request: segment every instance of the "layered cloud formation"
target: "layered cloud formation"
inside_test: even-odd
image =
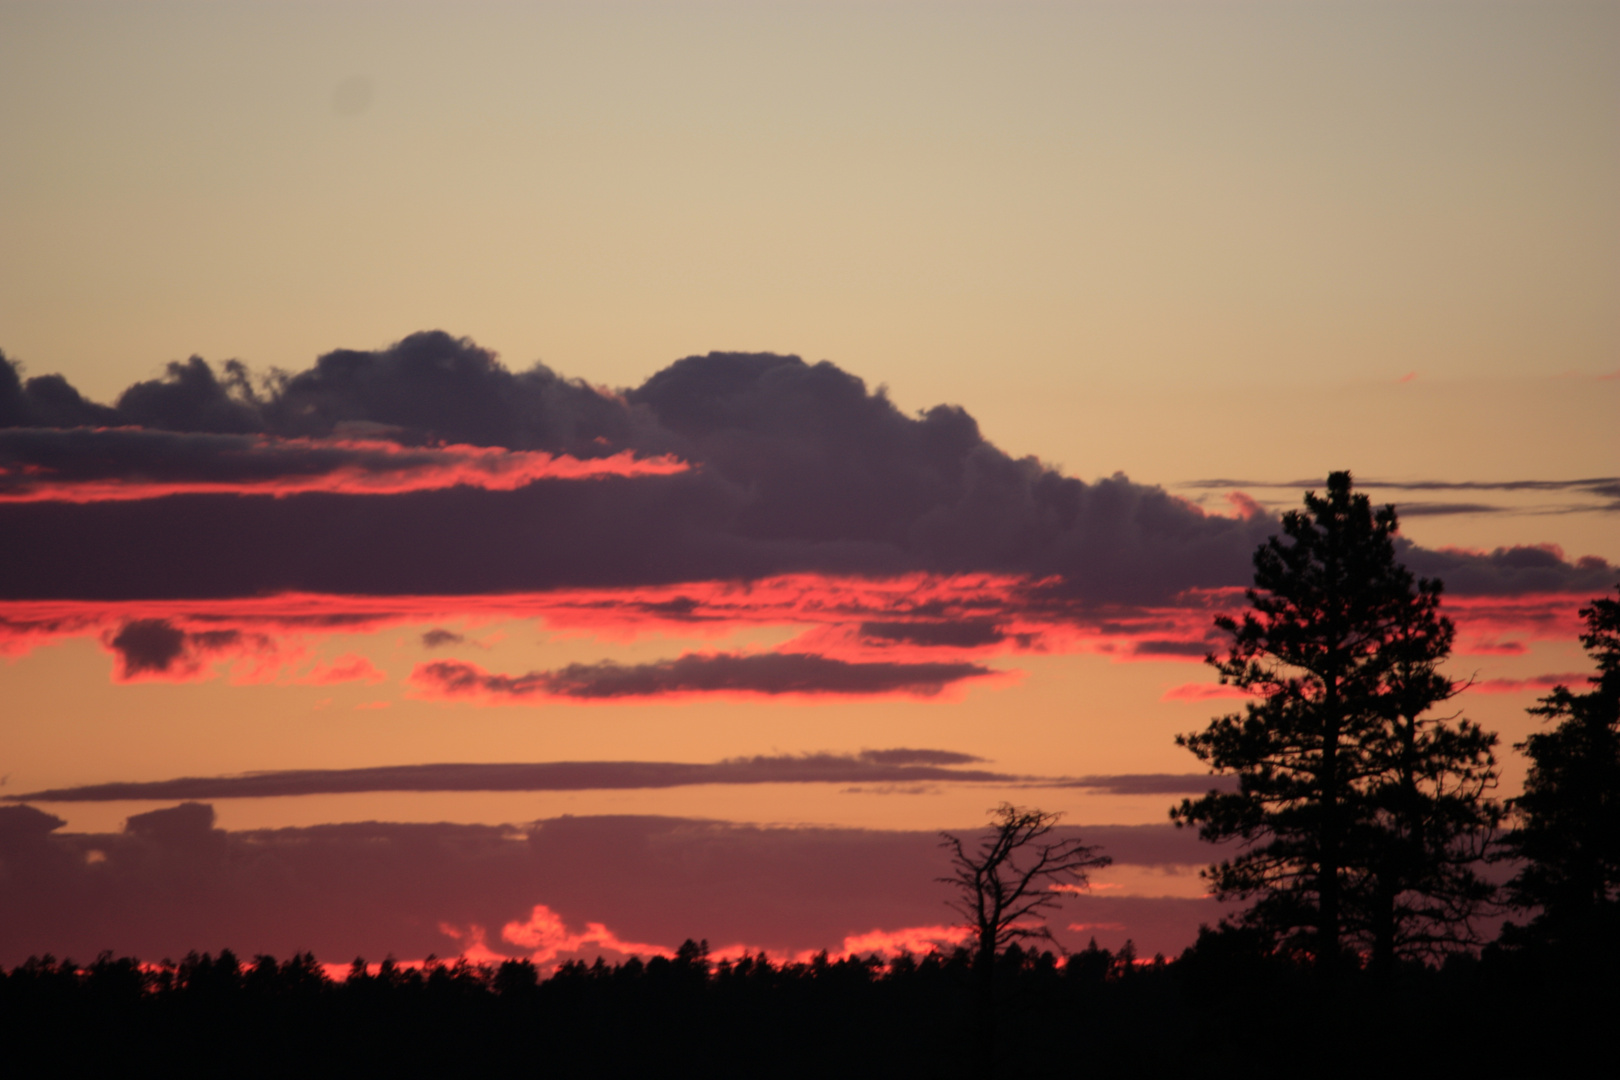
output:
[[[18,652],[60,635],[93,634],[116,656],[119,680],[207,678],[227,667],[236,682],[376,677],[355,664],[308,668],[311,644],[335,631],[509,616],[633,637],[653,627],[713,638],[742,625],[800,625],[801,636],[773,650],[690,651],[658,660],[498,672],[453,655],[417,666],[408,682],[416,695],[496,702],[643,700],[698,695],[930,696],[998,673],[986,661],[1013,652],[1090,649],[1125,658],[1199,660],[1211,647],[1210,614],[1240,604],[1254,550],[1278,525],[1250,499],[1226,518],[1119,475],[1089,484],[988,444],[964,409],[942,405],[910,417],[837,366],[778,355],[713,353],[677,361],[636,388],[612,393],[538,367],[514,374],[473,342],[430,331],[381,350],[329,352],[307,371],[255,378],[239,364],[171,363],[164,378],[131,385],[112,406],[89,402],[60,376],[27,378],[0,362],[0,650]],[[1469,642],[1487,651],[1513,636],[1568,635],[1577,600],[1612,585],[1613,566],[1536,546],[1470,553],[1405,545],[1402,558],[1418,573],[1443,578]],[[457,631],[435,626],[423,646],[458,646]]]
[[[130,386],[112,407],[89,403],[58,375],[22,381],[11,364],[0,365],[0,425],[12,428],[0,446],[9,505],[0,506],[8,558],[0,566],[0,594],[9,597],[229,597],[289,590],[383,594],[511,591],[761,578],[795,572],[876,575],[994,572],[1061,581],[1064,592],[1097,603],[1163,604],[1189,589],[1243,585],[1253,548],[1276,528],[1266,516],[1214,517],[1161,490],[1116,477],[1089,484],[996,449],[962,408],[942,405],[910,417],[830,363],[766,354],[712,354],[679,360],[632,390],[609,394],[539,367],[515,374],[468,340],[436,332],[415,334],[386,350],[329,352],[308,371],[256,381],[238,364],[217,372],[198,358],[170,365],[166,378]],[[1458,593],[1586,592],[1605,589],[1613,572],[1599,560],[1576,565],[1539,548],[1476,555],[1413,550],[1406,557],[1420,573],[1440,572]],[[587,485],[549,482],[573,468],[615,478]],[[17,503],[79,486],[82,500]],[[208,550],[206,560],[164,558],[178,547]]]
[[[60,819],[26,805],[0,808],[0,965],[48,951],[84,959],[106,949],[153,959],[205,948],[281,954],[308,949],[329,961],[467,953],[476,959],[528,955],[546,963],[576,949],[647,951],[674,947],[687,937],[707,938],[716,949],[765,949],[784,957],[845,943],[874,952],[899,945],[921,946],[949,931],[945,892],[935,881],[948,867],[933,833],[825,828],[764,828],[659,816],[557,818],[521,827],[364,824],[243,832],[217,830],[210,805],[189,803],[131,816],[122,834],[60,834]],[[1094,894],[1070,898],[1054,930],[1073,947],[1094,935],[1113,948],[1131,936],[1145,952],[1179,950],[1222,911],[1212,900],[1146,895],[1118,896],[1101,877]],[[1061,832],[1103,845],[1119,866],[1185,876],[1209,854],[1188,831],[1166,826],[1095,826]]]

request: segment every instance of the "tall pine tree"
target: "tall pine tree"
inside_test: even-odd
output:
[[[1483,944],[1472,919],[1494,898],[1495,888],[1479,874],[1502,816],[1501,806],[1486,795],[1498,782],[1492,750],[1498,738],[1458,715],[1433,715],[1430,710],[1454,697],[1462,688],[1438,671],[1456,636],[1452,622],[1439,613],[1441,583],[1421,578],[1383,646],[1389,663],[1378,697],[1386,719],[1380,736],[1367,747],[1374,765],[1367,795],[1372,815],[1360,844],[1369,857],[1350,919],[1375,968],[1387,972],[1399,958],[1432,958],[1460,947]]]
[[[1529,712],[1559,723],[1515,745],[1531,759],[1523,794],[1510,802],[1516,826],[1506,839],[1509,851],[1525,863],[1508,886],[1510,901],[1517,907],[1538,911],[1525,934],[1530,941],[1589,952],[1615,949],[1620,939],[1620,589],[1615,598],[1598,598],[1580,612],[1588,625],[1581,642],[1599,665],[1590,690],[1580,694],[1560,685]]]
[[[1255,554],[1255,583],[1242,618],[1218,617],[1215,624],[1232,638],[1226,659],[1209,658],[1225,682],[1255,694],[1243,712],[1215,719],[1204,731],[1177,739],[1216,772],[1236,776],[1240,788],[1184,801],[1171,815],[1178,824],[1197,826],[1206,841],[1240,841],[1235,855],[1205,871],[1219,897],[1251,900],[1243,920],[1330,969],[1353,946],[1387,965],[1400,955],[1471,937],[1465,928],[1480,899],[1489,893],[1472,868],[1497,813],[1483,794],[1494,782],[1493,737],[1456,718],[1430,718],[1427,710],[1454,695],[1455,687],[1437,669],[1449,654],[1454,629],[1439,611],[1439,582],[1417,581],[1395,558],[1396,515],[1392,506],[1373,511],[1366,496],[1354,494],[1349,473],[1331,474],[1325,499],[1307,492],[1305,509],[1283,516],[1283,536],[1270,538]]]

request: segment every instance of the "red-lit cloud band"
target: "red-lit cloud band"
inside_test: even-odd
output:
[[[537,451],[466,445],[411,447],[381,440],[285,438],[270,436],[159,431],[136,428],[92,429],[0,428],[0,503],[88,503],[147,500],[176,495],[292,496],[313,493],[378,496],[464,487],[509,492],[536,482],[671,475],[689,467],[671,456],[639,457],[627,450],[606,457],[582,458]]]
[[[770,652],[715,649],[630,665],[609,660],[513,674],[489,671],[461,656],[417,663],[409,682],[419,696],[492,702],[649,700],[696,695],[928,695],[993,677],[988,659],[1031,653],[1092,652],[1123,660],[1198,660],[1223,648],[1212,615],[1240,609],[1241,590],[1195,590],[1181,595],[1174,606],[1091,605],[1067,595],[1061,582],[1002,575],[907,575],[878,579],[801,574],[747,582],[696,582],[654,587],[561,590],[522,594],[394,597],[287,594],[229,600],[0,602],[0,653],[20,654],[51,640],[92,636],[113,654],[115,679],[185,681],[228,675],[235,684],[381,682],[384,675],[355,652],[317,662],[319,643],[335,634],[364,634],[394,627],[415,628],[424,652],[460,645],[476,627],[506,620],[536,620],[554,632],[587,634],[610,646],[655,632],[669,637],[722,639],[750,628],[793,626],[799,634]],[[1462,597],[1444,607],[1459,625],[1459,655],[1523,652],[1535,640],[1572,640],[1580,633],[1578,610],[1590,597],[1557,594],[1503,598]],[[1165,700],[1200,701],[1236,694],[1212,682],[1189,682],[1168,690]]]

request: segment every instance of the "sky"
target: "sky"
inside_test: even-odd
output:
[[[0,6],[0,701],[0,964],[36,953],[178,955],[196,947],[353,957],[626,955],[697,939],[786,956],[952,942],[938,830],[973,831],[1002,800],[1042,807],[1116,858],[1053,921],[1061,941],[1176,952],[1221,911],[1196,873],[1216,852],[1167,824],[1168,807],[1211,783],[1173,739],[1236,707],[1200,659],[1220,642],[1211,618],[1240,605],[1253,551],[1332,469],[1400,512],[1405,564],[1446,583],[1462,712],[1501,735],[1502,796],[1515,792],[1536,696],[1585,676],[1576,609],[1620,580],[1620,6],[1550,3],[35,3]]]

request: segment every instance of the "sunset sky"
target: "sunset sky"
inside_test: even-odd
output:
[[[1062,941],[1178,950],[1216,916],[1196,869],[1217,854],[1166,824],[1170,804],[1209,785],[1173,738],[1232,708],[1201,658],[1220,643],[1210,618],[1241,603],[1254,547],[1334,468],[1400,511],[1406,564],[1445,581],[1464,714],[1502,735],[1503,797],[1516,791],[1535,697],[1586,674],[1575,609],[1620,581],[1620,12],[1614,3],[38,3],[0,6],[0,600],[0,875],[0,965],[32,954],[238,952],[559,957],[671,949],[687,936],[783,956],[951,941],[936,831],[975,829],[1002,800],[1055,811],[1117,859],[1053,921]]]

